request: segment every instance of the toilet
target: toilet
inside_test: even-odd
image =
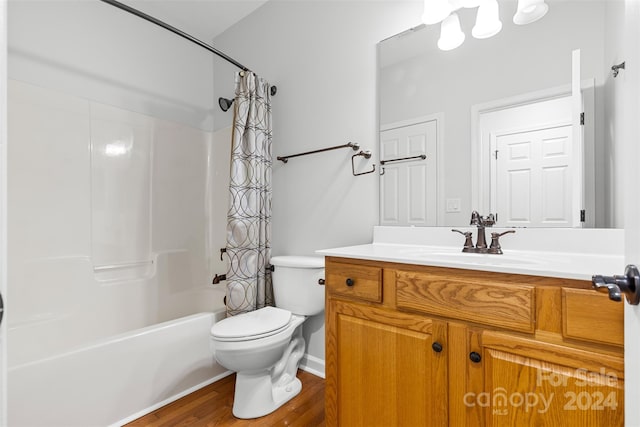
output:
[[[276,307],[266,307],[250,312],[227,318],[213,325],[211,329],[211,342],[214,355],[220,365],[237,373],[233,409],[233,416],[245,419],[256,418],[269,414],[298,394],[303,386],[296,375],[300,361],[305,352],[305,342],[302,335],[302,325],[306,318],[321,313],[324,309],[325,298],[324,287],[319,281],[324,278],[324,259],[320,257],[288,256],[279,256],[269,259],[273,266],[272,281]]]

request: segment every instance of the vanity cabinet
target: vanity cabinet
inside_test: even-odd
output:
[[[329,425],[354,426],[389,426],[393,425],[416,426],[420,425],[441,426],[446,425],[447,402],[446,397],[447,357],[440,347],[446,333],[446,323],[426,316],[389,310],[383,276],[390,273],[379,266],[336,263],[325,272],[328,299],[326,307],[327,327],[327,370],[332,373],[327,376],[325,410]]]
[[[327,342],[326,419],[329,426],[512,426],[516,425],[623,426],[623,307],[590,290],[590,282],[572,280],[327,257],[326,262],[326,328]]]

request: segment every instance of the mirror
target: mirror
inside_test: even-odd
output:
[[[471,35],[477,9],[459,9],[458,14],[467,39],[458,48],[448,51],[438,50],[440,25],[421,25],[382,41],[378,46],[378,75],[381,173],[380,180],[380,225],[468,226],[471,210],[478,210],[481,214],[498,213],[498,226],[622,227],[622,198],[616,185],[615,164],[621,160],[616,157],[613,107],[617,94],[611,69],[618,57],[616,22],[624,21],[624,2],[547,0],[549,11],[541,20],[525,25],[517,25],[513,22],[517,1],[499,0],[502,31],[489,39],[475,39]],[[535,164],[526,174],[507,162],[520,156],[530,157]],[[527,146],[520,143],[523,132],[540,143]],[[571,158],[572,166],[556,162],[562,153]],[[518,223],[520,210],[536,219]],[[543,153],[536,161],[531,146]],[[584,126],[578,122],[581,111],[584,115]],[[559,221],[563,215],[578,220]],[[424,153],[428,158],[410,158]],[[538,117],[535,124],[530,123],[531,117]],[[544,133],[550,129],[562,133]]]

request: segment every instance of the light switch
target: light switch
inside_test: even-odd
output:
[[[451,199],[446,199],[446,213],[456,213],[461,212],[461,199],[457,198],[453,198]]]

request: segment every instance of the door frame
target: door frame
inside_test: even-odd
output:
[[[433,114],[427,115],[380,125],[378,133],[378,147],[380,160],[382,160],[382,141],[380,135],[382,132],[402,127],[410,126],[431,121],[436,121],[436,158],[435,162],[436,166],[436,226],[444,225],[444,219],[445,215],[444,208],[445,204],[444,197],[444,168],[443,159],[445,123],[444,122],[444,113],[440,112]],[[379,200],[380,208],[382,205],[382,186],[379,184]],[[383,219],[379,217],[378,224]],[[380,215],[381,209],[378,210]]]
[[[0,0],[0,291],[4,300],[4,307],[7,305],[7,191],[7,145],[8,141],[7,124],[7,83],[8,79],[7,68],[8,61],[7,57],[8,43],[7,18],[7,0]],[[0,425],[7,425],[7,343],[7,330],[6,307],[3,316],[3,320],[0,326]]]
[[[489,214],[491,207],[491,163],[481,154],[490,151],[490,141],[484,142],[481,137],[480,128],[480,116],[483,114],[567,96],[571,96],[571,83],[546,89],[495,100],[471,106],[471,133],[470,137],[471,145],[471,196],[472,208],[484,214]],[[595,222],[595,161],[595,79],[585,79],[580,83],[583,94],[585,115],[584,136],[584,147],[583,182],[585,198],[582,203],[587,213],[586,226],[593,226]]]

